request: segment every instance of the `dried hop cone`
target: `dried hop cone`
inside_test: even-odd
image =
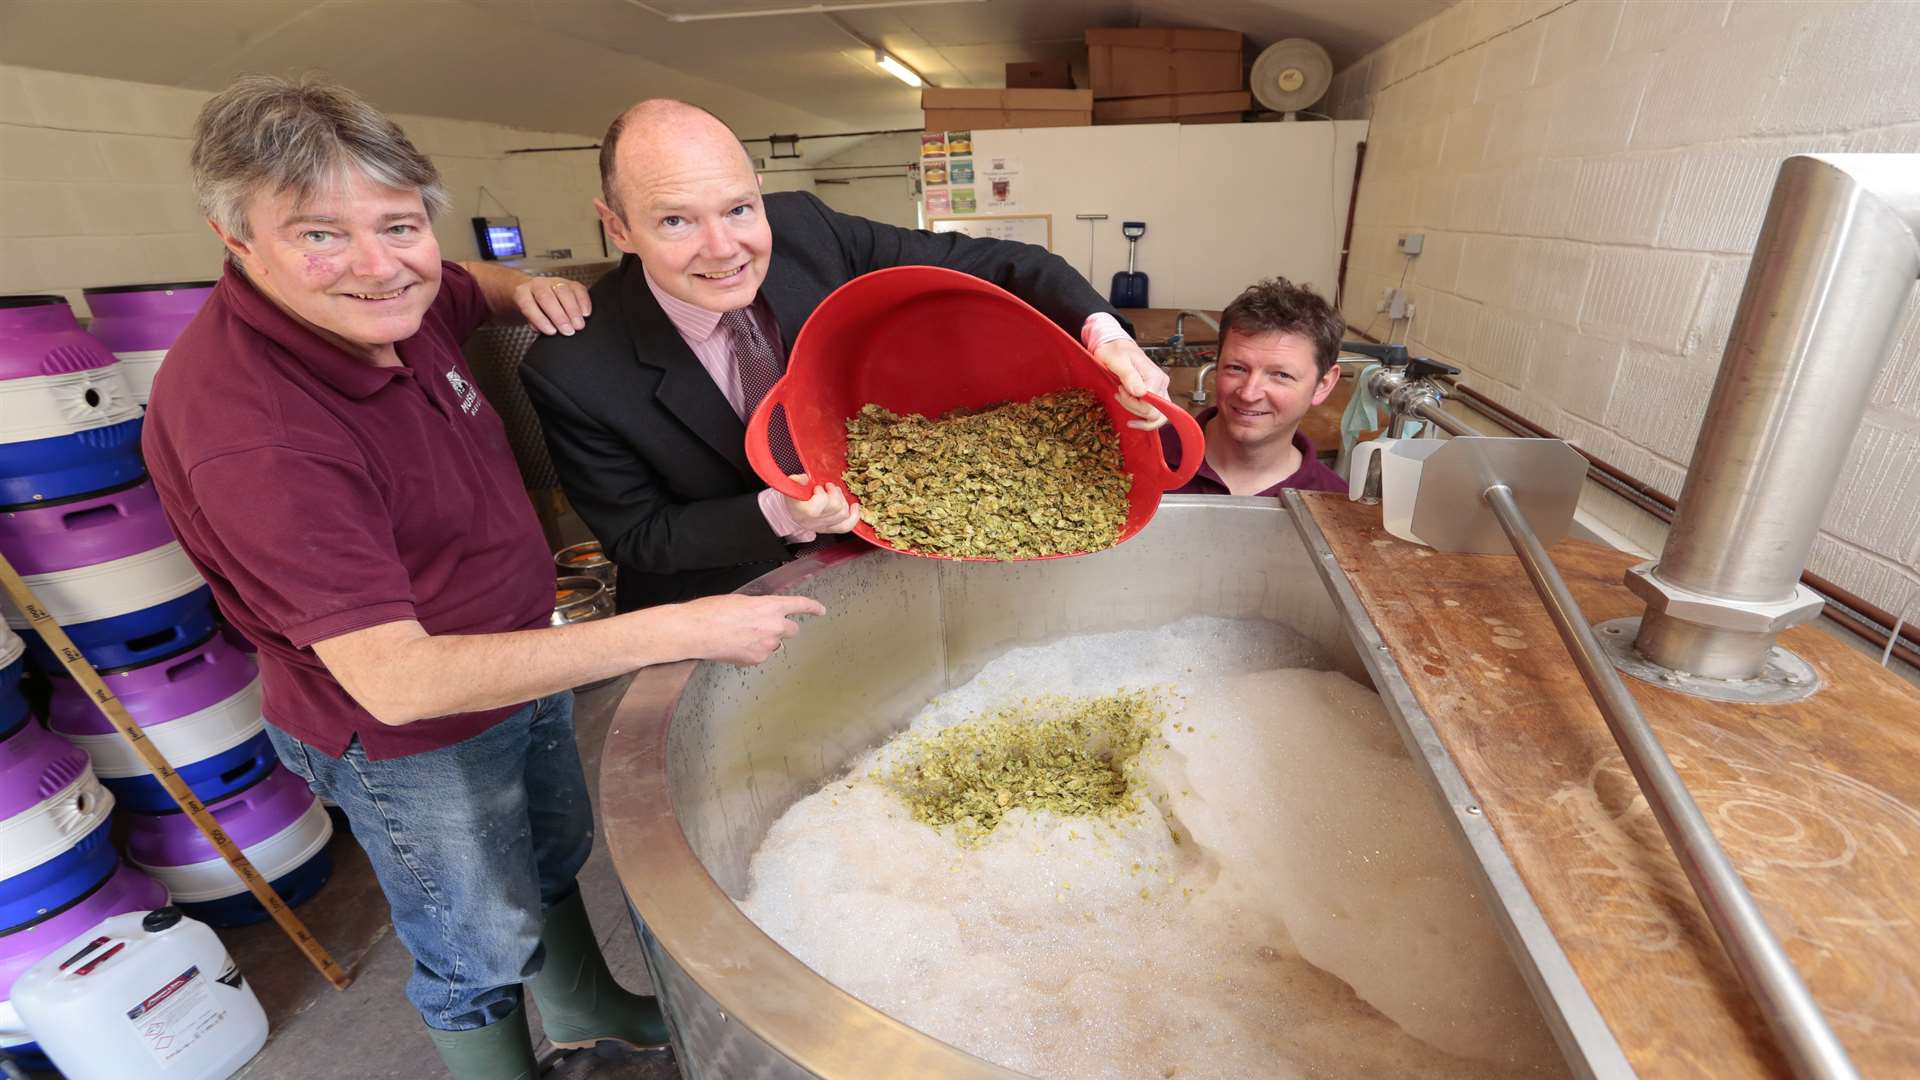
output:
[[[861,504],[861,518],[883,539],[895,546],[933,554],[1009,559],[1098,551],[1116,543],[1127,518],[1131,480],[1123,465],[1118,433],[1102,404],[1088,390],[1074,389],[972,412],[957,411],[933,420],[917,414],[902,416],[870,403],[846,423],[848,440],[845,482]]]

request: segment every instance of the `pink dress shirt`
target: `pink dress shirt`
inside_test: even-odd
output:
[[[659,287],[642,266],[643,276],[652,294],[722,394],[743,421],[747,418],[743,389],[733,357],[731,332],[720,325],[721,313],[710,311],[672,296]],[[767,522],[774,532],[790,543],[807,543],[817,538],[814,532],[801,527],[790,511],[787,498],[769,487],[759,492],[758,503]],[[1109,341],[1130,337],[1114,317],[1101,311],[1088,316],[1081,330],[1082,344],[1090,353]],[[779,353],[784,364],[785,348],[778,325],[764,304],[757,300],[747,311],[767,340]]]

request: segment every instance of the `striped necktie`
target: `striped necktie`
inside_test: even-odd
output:
[[[729,331],[732,355],[743,392],[743,404],[749,418],[783,373],[784,364],[751,315],[750,307],[723,313],[719,323]],[[770,418],[768,440],[775,461],[784,474],[797,475],[804,471],[792,441],[783,410],[781,415]]]

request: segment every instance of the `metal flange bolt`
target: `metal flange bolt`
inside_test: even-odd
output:
[[[1755,635],[1773,635],[1789,627],[1810,621],[1818,616],[1824,605],[1823,599],[1804,584],[1797,585],[1794,596],[1782,601],[1735,601],[1693,592],[1673,585],[1654,574],[1657,563],[1648,561],[1626,571],[1624,582],[1630,591],[1648,604],[1649,609],[1681,622]]]

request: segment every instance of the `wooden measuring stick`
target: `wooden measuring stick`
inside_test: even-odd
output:
[[[77,647],[35,596],[5,556],[0,554],[0,585],[72,676],[136,752],[159,782],[299,949],[336,989],[346,989],[352,980],[260,874],[134,720]]]

